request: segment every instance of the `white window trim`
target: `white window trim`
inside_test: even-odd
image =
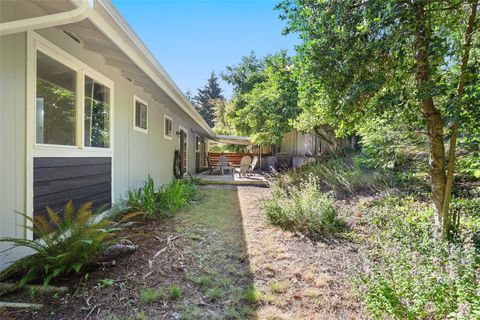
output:
[[[133,95],[133,117],[132,115],[133,123],[133,130],[139,132],[143,133],[148,134],[149,122],[149,108],[148,103],[144,100],[135,95]],[[147,119],[146,123],[147,125],[147,129],[144,129],[140,127],[136,126],[136,102],[139,102],[145,105],[146,106],[147,114],[146,112]]]
[[[188,170],[188,151],[189,144],[188,141],[188,130],[184,127],[180,125],[179,126],[179,131],[184,131],[186,135],[185,139],[186,147],[185,154],[186,152],[186,159],[185,163],[186,163],[184,170],[185,168],[185,174],[187,174]],[[180,136],[179,138],[179,148],[180,146]]]
[[[37,59],[37,52],[41,52],[56,61],[66,66],[76,72],[76,145],[62,145],[37,143],[36,134],[36,113],[33,108],[28,107],[33,119],[33,153],[33,157],[52,157],[56,156],[60,157],[105,156],[111,156],[113,151],[114,87],[114,82],[53,44],[44,38],[34,32],[28,32],[33,42],[33,58],[32,65],[26,74],[33,76],[32,95],[28,97],[28,101],[36,99]],[[110,144],[109,148],[91,147],[84,146],[84,102],[85,98],[84,89],[84,81],[86,76],[96,81],[109,88],[110,92],[109,102],[110,112]]]
[[[165,113],[164,115],[164,120],[163,124],[164,126],[163,131],[163,135],[165,139],[172,140],[173,138],[173,119],[167,115]],[[172,129],[169,136],[165,134],[165,123],[167,119],[171,122],[171,125]]]
[[[28,216],[33,219],[33,159],[41,157],[112,157],[111,180],[111,193],[112,199],[115,199],[114,164],[113,158],[114,144],[114,82],[97,71],[76,58],[37,33],[33,31],[27,31],[26,62],[26,103],[27,107],[26,118],[26,170],[25,203],[25,211]],[[77,110],[77,134],[75,146],[69,146],[42,144],[36,144],[36,86],[37,52],[38,50],[70,68],[77,71],[77,94],[76,98]],[[84,147],[84,124],[83,120],[84,114],[84,81],[85,75],[101,83],[110,89],[110,148]],[[33,239],[33,232],[27,228],[32,226],[31,221],[27,219],[25,225],[22,229],[25,239]]]

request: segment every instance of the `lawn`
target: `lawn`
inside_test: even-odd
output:
[[[202,189],[200,200],[179,213],[174,218],[144,221],[123,235],[140,247],[136,252],[117,261],[116,265],[90,271],[75,279],[57,279],[55,285],[66,285],[72,288],[68,294],[49,297],[33,293],[22,296],[17,295],[1,298],[5,300],[15,300],[20,298],[32,302],[47,304],[44,308],[38,311],[26,313],[15,313],[15,318],[36,319],[84,318],[95,319],[181,319],[250,318],[254,313],[254,307],[248,302],[252,282],[243,234],[237,191],[225,189]]]
[[[303,319],[364,318],[363,311],[350,281],[358,256],[356,245],[348,240],[334,237],[317,241],[269,225],[258,202],[271,191],[267,188],[249,187],[230,188],[218,186],[213,188],[200,188],[201,197],[172,218],[145,220],[122,234],[139,247],[137,251],[116,261],[116,265],[87,271],[79,277],[57,279],[53,284],[67,286],[72,289],[68,293],[51,296],[30,292],[3,297],[3,300],[20,300],[45,304],[43,309],[37,311],[9,313],[16,319],[60,319],[64,318],[87,319]]]

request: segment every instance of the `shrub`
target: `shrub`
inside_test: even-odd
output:
[[[263,207],[270,222],[287,230],[298,231],[310,233],[329,232],[334,232],[342,230],[345,226],[344,222],[338,218],[332,197],[319,191],[318,183],[318,179],[311,175],[297,187],[296,185],[286,185],[282,183],[274,183],[272,190],[272,198],[263,200]]]
[[[150,218],[159,211],[159,197],[155,187],[155,185],[153,180],[149,175],[146,181],[145,180],[144,186],[134,191],[128,191],[127,196],[127,200],[128,204],[131,208],[135,210],[139,210],[143,211],[146,217]]]
[[[400,197],[382,201],[380,205],[370,208],[372,216],[380,216],[380,219],[373,218],[382,231],[372,239],[373,249],[370,253],[364,269],[359,278],[359,286],[369,311],[374,318],[423,319],[442,319],[446,318],[475,319],[480,318],[480,290],[479,257],[471,240],[471,230],[464,230],[456,243],[449,243],[436,239],[434,235],[433,211],[410,201],[404,206]]]
[[[325,191],[331,191],[337,195],[342,193],[347,194],[353,194],[358,191],[363,190],[371,190],[376,191],[390,184],[391,174],[383,170],[377,169],[371,169],[363,167],[354,159],[350,157],[331,157],[327,159],[320,159],[315,163],[298,169],[290,170],[276,178],[276,182],[283,187],[287,187],[293,185],[300,186],[311,174],[318,178],[318,186]]]
[[[174,180],[168,184],[164,185],[160,189],[156,189],[153,179],[149,176],[145,182],[143,187],[133,191],[128,191],[127,196],[127,202],[131,209],[144,212],[145,217],[150,218],[155,215],[162,216],[170,216],[172,215],[185,206],[196,196],[197,192],[196,186],[194,181],[186,180]]]
[[[374,168],[393,169],[405,163],[409,157],[409,153],[419,148],[425,149],[426,137],[417,133],[418,128],[420,127],[415,115],[411,114],[406,117],[404,113],[400,117],[398,113],[392,114],[386,113],[381,117],[365,119],[366,121],[358,125],[358,133],[361,138],[359,142],[366,157],[362,158],[363,163]]]
[[[188,180],[174,180],[161,188],[159,192],[159,201],[160,199],[159,208],[160,212],[166,215],[171,215],[175,213],[183,207],[187,205],[193,199],[197,193],[196,185],[192,181]]]
[[[474,179],[480,179],[480,154],[478,151],[474,151],[467,154],[459,156],[457,160],[457,165],[458,171],[462,174],[466,175]]]
[[[26,226],[40,239],[36,240],[9,238],[0,238],[1,242],[11,242],[18,246],[26,247],[31,249],[36,253],[17,261],[0,273],[0,281],[16,274],[21,274],[22,276],[19,282],[19,286],[35,281],[42,280],[44,285],[48,285],[53,278],[72,272],[78,273],[110,244],[117,228],[111,221],[105,220],[96,223],[91,210],[92,203],[86,203],[80,207],[76,213],[72,202],[68,202],[65,207],[63,219],[51,209],[47,208],[48,215],[53,225],[49,223],[45,217],[38,216],[33,219],[26,215],[20,214],[26,219],[31,222],[32,226]]]

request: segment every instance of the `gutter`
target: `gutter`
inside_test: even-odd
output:
[[[0,36],[18,33],[27,31],[52,27],[78,22],[87,18],[91,9],[93,8],[93,0],[80,0],[80,4],[73,10],[64,12],[47,15],[43,16],[5,22],[0,24]]]

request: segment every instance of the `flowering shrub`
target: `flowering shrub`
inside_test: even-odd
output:
[[[366,261],[364,269],[359,278],[359,288],[365,299],[368,310],[374,318],[392,317],[402,319],[442,319],[446,318],[463,319],[480,319],[480,273],[479,256],[473,244],[471,229],[464,229],[457,243],[449,243],[435,239],[433,232],[433,211],[419,206],[413,206],[411,201],[407,201],[392,207],[392,201],[383,202],[380,207],[370,208],[374,216],[381,216],[381,226],[382,231],[372,240],[374,248]]]

